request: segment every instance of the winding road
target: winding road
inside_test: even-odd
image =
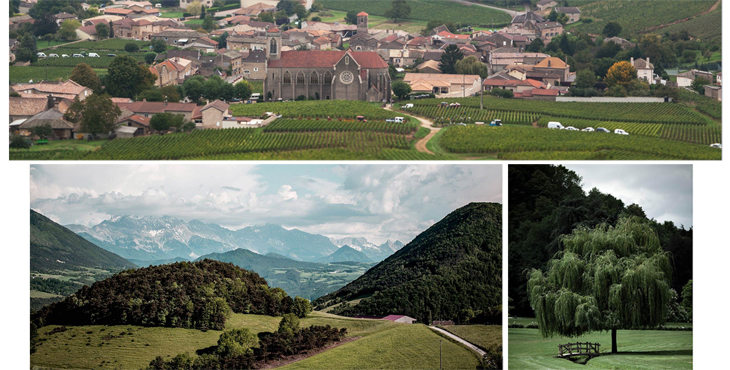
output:
[[[481,349],[473,344],[447,331],[437,327],[433,326],[429,326],[429,328],[442,334],[462,344],[478,353],[482,357],[486,356],[486,352]]]
[[[498,7],[486,5],[487,4],[476,3],[464,0],[448,0],[450,1],[460,3],[466,5],[480,6],[482,7],[489,8],[505,12],[506,13],[513,17],[520,14],[522,14],[525,12],[520,12],[506,9]]]
[[[433,155],[435,154],[426,147],[427,142],[436,135],[442,128],[433,127],[433,122],[427,119],[410,114],[408,115],[419,120],[422,127],[429,128],[430,132],[427,136],[421,139],[415,144],[415,148],[420,152],[429,154]],[[392,109],[392,105],[383,108],[394,112],[399,112]]]

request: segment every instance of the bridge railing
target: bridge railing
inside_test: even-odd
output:
[[[600,350],[600,343],[580,342],[576,342],[578,343],[558,344],[559,352],[559,356],[561,357],[577,355],[598,355]]]

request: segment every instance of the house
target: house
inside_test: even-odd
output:
[[[262,35],[254,35],[253,33],[249,35],[236,35],[228,37],[226,41],[227,43],[227,48],[231,50],[241,50],[245,51],[254,50],[262,50],[266,49],[267,38]]]
[[[193,49],[189,50],[169,50],[165,53],[161,53],[157,54],[155,61],[156,62],[162,61],[167,59],[171,59],[178,58],[190,60],[198,60],[201,56],[201,52],[198,50]]]
[[[46,110],[54,107],[54,105],[52,97],[45,97],[41,95],[33,95],[35,96],[21,97],[9,97],[9,123],[17,120],[30,118]]]
[[[149,67],[151,73],[156,76],[155,86],[160,87],[179,84],[187,76],[192,75],[192,65],[189,60],[178,58],[171,58],[159,63],[153,65]]]
[[[428,60],[416,66],[416,69],[421,73],[426,73],[437,74],[442,73],[439,66],[441,62],[434,60]]]
[[[721,86],[709,85],[704,85],[704,95],[710,97],[719,101],[721,101],[721,94],[722,88]]]
[[[10,17],[9,20],[9,29],[12,30],[16,30],[22,27],[24,23],[29,23],[33,24],[35,21],[31,16],[27,15],[21,15],[23,16],[18,16]]]
[[[567,24],[571,24],[579,21],[581,12],[580,11],[577,7],[557,7],[553,9],[558,13],[563,13],[567,15],[569,19],[567,23]]]
[[[392,49],[390,50],[379,51],[379,53],[382,57],[384,52],[387,52],[385,60],[386,59],[392,64],[398,67],[410,66],[415,64],[416,60],[423,57],[423,51],[419,50],[403,49]],[[465,57],[467,54],[465,51],[464,53]]]
[[[112,7],[100,8],[100,12],[103,12],[104,14],[121,16],[127,18],[139,18],[143,17],[154,16],[159,17],[161,14],[161,10],[154,8],[144,8],[137,6],[133,6],[130,8],[114,8]]]
[[[200,2],[201,4],[206,6],[206,8],[209,8],[213,6],[214,0],[179,0],[179,8],[184,9],[186,9],[188,5],[196,1]]]
[[[723,85],[722,84],[722,72],[720,72],[716,74],[716,84],[719,86]]]
[[[569,65],[559,58],[553,57],[548,57],[539,62],[533,67],[532,72],[526,73],[526,76],[552,85],[557,85],[568,80],[570,70],[569,69]]]
[[[475,89],[478,93],[480,81],[480,76],[476,75],[442,74],[422,73],[406,73],[404,77],[403,81],[409,84],[414,91],[414,87],[420,88],[419,92],[423,92],[425,87],[431,86],[430,93],[441,94],[455,93]]]
[[[276,4],[273,5],[260,2],[255,3],[248,6],[244,5],[242,0],[242,8],[238,11],[233,14],[238,15],[243,15],[247,16],[256,17],[263,12],[276,12]]]
[[[637,77],[641,80],[651,83],[654,79],[654,66],[649,62],[650,58],[645,59],[641,58],[635,60],[632,56],[630,62],[637,72]],[[712,81],[711,77],[709,81]]]
[[[619,45],[624,49],[632,49],[637,45],[625,39],[615,36],[616,37],[607,38],[603,40],[604,44],[608,42],[613,42]]]
[[[401,315],[390,315],[383,317],[382,320],[386,320],[394,322],[412,324],[418,320],[415,319],[407,316]]]
[[[201,127],[204,129],[220,129],[225,118],[230,116],[229,107],[230,105],[220,100],[216,100],[209,103],[200,110],[201,118]]]
[[[690,87],[696,78],[703,78],[710,82],[714,79],[710,72],[700,71],[696,69],[692,69],[692,70],[677,74],[676,77],[678,87]]]
[[[527,90],[521,93],[515,93],[513,98],[531,100],[556,101],[557,96],[561,95],[559,89],[530,89],[532,90]]]
[[[548,8],[554,7],[559,4],[554,0],[541,0],[536,3],[536,7],[540,10],[550,9]]]
[[[30,84],[21,84],[11,87],[22,96],[39,94],[45,97],[52,94],[54,97],[65,98],[73,101],[77,96],[79,100],[84,100],[94,92],[90,88],[83,86],[71,80],[66,81],[58,82],[45,82]]]
[[[437,34],[432,36],[433,43],[445,43],[466,44],[471,41],[471,35],[454,34],[449,31],[442,31]]]
[[[534,22],[540,23],[541,22],[545,22],[544,18],[536,13],[529,11],[528,12],[514,16],[510,24],[520,27],[524,27],[527,23]]]
[[[115,103],[121,109],[126,109],[137,115],[148,118],[152,117],[154,114],[161,113],[181,114],[184,116],[186,121],[192,121],[194,116],[198,116],[200,113],[200,108],[194,103],[159,102],[147,102],[143,100],[143,101],[128,103]]]
[[[52,139],[70,139],[74,128],[74,124],[68,121],[63,118],[64,114],[56,108],[51,108],[37,114],[25,120],[18,128],[21,136],[30,136],[33,128],[46,125],[50,125],[52,129]]]
[[[562,34],[564,30],[563,25],[558,22],[542,22],[540,23],[536,23],[535,26],[537,31],[537,35],[545,44],[549,43],[552,39],[554,37]]]
[[[78,20],[78,16],[74,14],[66,13],[67,12],[63,12],[56,14],[52,15],[52,17],[59,27],[60,27],[63,22],[67,20]]]
[[[147,135],[151,133],[151,128],[150,124],[151,118],[138,115],[132,114],[117,120],[116,122],[117,128],[116,132],[118,137],[122,138],[127,137],[131,137],[143,135]],[[121,131],[119,130],[122,128],[133,128],[132,133]]]
[[[543,53],[521,52],[519,48],[502,47],[493,50],[489,52],[487,59],[489,65],[492,73],[496,73],[504,69],[509,65],[516,64],[533,65],[550,56]]]
[[[95,25],[90,25],[86,26],[80,27],[76,29],[76,34],[79,39],[84,40],[91,40],[95,41],[98,40],[97,32],[96,27]],[[97,22],[100,23],[106,23],[104,22]]]

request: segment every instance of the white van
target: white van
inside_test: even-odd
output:
[[[404,121],[404,117],[394,117],[395,122],[399,123],[403,123]]]
[[[99,58],[100,56],[96,53],[89,53],[88,56],[89,57]]]
[[[73,54],[74,59],[75,58],[79,57],[83,58],[84,56],[81,54]]]
[[[560,122],[548,122],[547,128],[552,129],[564,129],[564,128]]]
[[[616,134],[623,135],[628,135],[630,134],[625,131],[626,130],[620,129],[615,129],[614,133]]]
[[[47,57],[45,53],[39,52],[37,54],[38,59],[39,58],[45,58]]]
[[[410,104],[406,104],[401,108],[406,109],[413,108],[414,106],[414,104],[408,103]]]
[[[60,56],[57,54],[49,54],[49,58],[57,58]]]

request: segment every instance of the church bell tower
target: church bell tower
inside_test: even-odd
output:
[[[281,51],[282,43],[281,36],[282,36],[281,32],[277,27],[267,29],[266,33],[267,39],[267,60],[279,60],[281,56]]]
[[[360,34],[367,34],[368,32],[368,17],[369,17],[368,13],[367,13],[363,11],[358,14],[357,15],[357,33]]]

